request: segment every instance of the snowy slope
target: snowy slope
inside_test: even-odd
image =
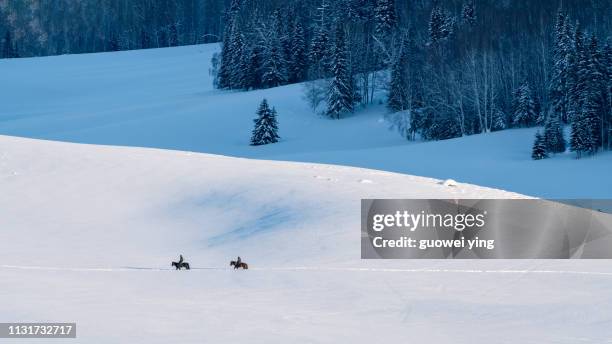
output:
[[[338,343],[420,342],[437,343],[604,343],[612,341],[612,299],[609,290],[612,279],[612,267],[607,261],[364,261],[359,258],[359,199],[367,197],[444,198],[478,197],[499,198],[522,197],[517,194],[463,184],[447,188],[435,180],[380,171],[325,165],[252,160],[177,151],[83,145],[0,136],[0,321],[76,321],[79,327],[77,343]],[[194,267],[190,272],[169,270],[169,263],[181,252]],[[248,271],[229,271],[228,260],[239,254],[253,267]]]
[[[577,161],[569,154],[544,161],[531,161],[530,152],[535,129],[513,130],[440,142],[409,143],[390,130],[383,120],[385,109],[381,104],[359,111],[353,117],[335,121],[315,116],[303,99],[302,84],[249,92],[226,92],[214,90],[208,71],[212,54],[218,49],[216,44],[175,48],[9,60],[0,60],[0,73],[4,85],[0,110],[0,134],[86,143],[152,147],[267,159],[330,163],[378,169],[444,179],[449,178],[541,197],[558,198],[583,197],[611,198],[612,194],[612,180],[608,177],[612,166],[612,153]],[[248,147],[255,109],[264,96],[278,109],[282,143],[265,147]]]

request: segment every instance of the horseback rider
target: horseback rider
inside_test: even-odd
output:
[[[178,264],[181,265],[182,264],[184,260],[182,255],[181,253],[180,258]]]
[[[241,263],[242,263],[241,258],[242,257],[238,256],[236,262],[236,267],[240,267]]]

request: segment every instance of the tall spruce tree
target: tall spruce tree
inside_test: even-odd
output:
[[[557,15],[557,19],[555,29],[555,34],[554,51],[552,65],[552,74],[549,86],[549,100],[552,109],[561,119],[564,123],[568,122],[568,81],[570,57],[571,51],[571,38],[569,24],[565,14],[560,10]]]
[[[263,56],[262,73],[262,86],[267,88],[280,86],[288,80],[286,66],[287,62],[284,58],[284,54],[280,39],[278,35],[278,31],[273,29],[268,31],[268,38],[265,44],[265,48]]]
[[[403,38],[402,43],[393,63],[391,69],[391,78],[389,86],[389,91],[387,104],[390,110],[395,111],[395,112],[405,110],[409,108],[407,71],[409,51],[409,42],[406,36]]]
[[[254,146],[269,144],[278,142],[279,141],[277,115],[275,108],[270,109],[267,100],[263,99],[257,111],[257,117],[254,121],[254,128],[252,132],[251,142],[250,144]]]
[[[230,62],[229,71],[229,80],[230,78],[229,88],[236,89],[245,88],[244,81],[245,66],[244,62],[245,58],[245,46],[242,33],[238,24],[236,22],[232,27],[232,32],[230,40],[230,47],[229,51],[230,55],[229,64]]]
[[[353,112],[353,91],[352,82],[353,82],[348,59],[347,47],[344,30],[342,23],[337,23],[336,30],[332,67],[332,76],[329,87],[327,101],[327,116],[338,120],[343,112]]]
[[[305,77],[308,64],[307,65],[305,34],[302,24],[297,20],[293,27],[292,39],[291,44],[291,52],[290,75],[289,82],[298,82],[303,81]]]
[[[232,34],[234,31],[234,26],[241,8],[241,0],[232,0],[229,10],[224,14],[225,22],[222,45],[221,58],[218,75],[218,88],[231,88],[232,80],[232,61],[233,57],[232,52]]]

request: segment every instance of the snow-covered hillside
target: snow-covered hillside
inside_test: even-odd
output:
[[[366,343],[411,341],[434,343],[606,343],[610,341],[612,265],[605,261],[366,261],[359,258],[359,199],[368,197],[477,198],[513,198],[521,195],[463,184],[453,187],[443,186],[436,180],[373,170],[317,164],[264,161],[165,150],[84,145],[0,136],[0,322],[29,321],[75,321],[78,325],[78,343]],[[252,266],[248,271],[231,271],[226,264],[238,254]],[[195,269],[177,272],[168,265],[182,253]]]
[[[383,118],[386,109],[381,105],[372,106],[338,122],[315,116],[303,99],[302,84],[250,92],[226,92],[214,90],[208,71],[211,56],[219,48],[214,44],[176,48],[10,60],[0,60],[0,73],[4,85],[0,110],[0,134],[86,143],[153,147],[265,159],[328,163],[364,167],[444,179],[451,178],[470,183],[504,189],[540,197],[559,198],[579,197],[590,198],[609,198],[612,194],[612,179],[608,177],[612,166],[612,154],[604,154],[576,161],[570,154],[543,161],[531,161],[530,154],[535,129],[512,130],[439,142],[409,143],[389,129]],[[248,143],[257,106],[264,96],[278,109],[282,143],[263,147],[250,147]]]

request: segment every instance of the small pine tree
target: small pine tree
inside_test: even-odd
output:
[[[267,101],[265,98],[260,105],[257,112],[257,117],[254,121],[254,128],[252,132],[251,142],[250,144],[254,146],[269,144],[278,142],[279,138],[278,131],[278,125],[276,117],[277,115],[275,108],[270,109]]]
[[[503,111],[497,108],[495,108],[493,114],[491,130],[494,131],[498,131],[503,130],[507,128],[506,120],[506,116]]]
[[[544,139],[539,130],[536,134],[535,139],[533,146],[532,153],[532,159],[537,160],[539,160],[547,158],[548,156],[546,152],[546,145],[544,141]]]

